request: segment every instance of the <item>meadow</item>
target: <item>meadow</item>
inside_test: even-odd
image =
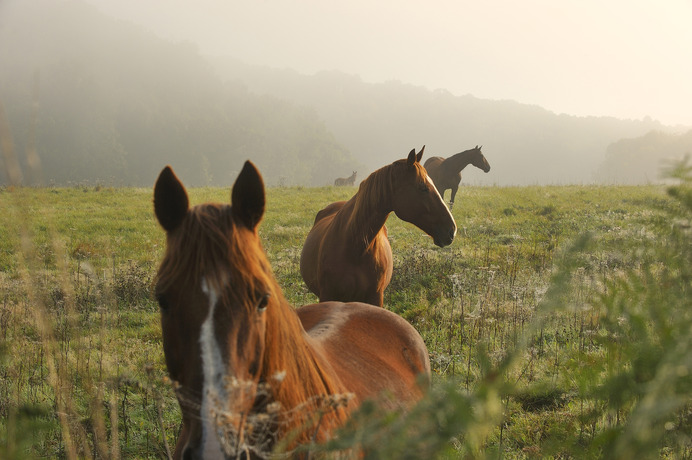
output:
[[[690,220],[692,205],[689,169],[679,168],[677,186],[584,186],[462,187],[452,211],[459,229],[453,245],[440,249],[423,232],[391,215],[387,223],[395,261],[393,281],[385,292],[385,307],[407,318],[425,338],[434,372],[431,393],[408,414],[379,414],[366,404],[334,442],[313,448],[314,456],[339,457],[351,445],[365,446],[368,458],[635,458],[692,458],[692,311],[688,294],[692,279]],[[152,189],[86,187],[64,188],[6,188],[0,192],[0,458],[167,458],[178,434],[180,415],[171,382],[167,380],[159,329],[159,311],[151,291],[166,240],[152,213]],[[317,211],[331,202],[352,197],[355,187],[268,188],[267,211],[259,232],[279,283],[291,304],[301,305],[317,301],[304,285],[298,270],[301,247]],[[229,188],[189,188],[191,203],[229,200]]]

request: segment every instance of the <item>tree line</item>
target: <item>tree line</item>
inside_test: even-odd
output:
[[[54,2],[41,0],[27,3],[4,16],[11,27],[0,28],[0,59],[5,70],[0,75],[0,98],[6,110],[16,151],[22,153],[30,142],[34,144],[41,160],[43,180],[45,184],[101,183],[119,185],[150,186],[162,167],[171,163],[190,185],[228,185],[247,158],[255,161],[269,185],[285,184],[326,185],[343,171],[355,169],[358,164],[321,121],[314,110],[275,97],[253,95],[241,84],[222,81],[193,45],[169,43],[137,28],[106,17],[87,5],[77,2]]]

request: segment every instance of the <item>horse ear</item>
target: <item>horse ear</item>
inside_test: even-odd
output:
[[[250,229],[254,229],[260,221],[264,213],[265,205],[265,197],[264,184],[260,173],[252,162],[246,161],[233,187],[231,195],[232,211],[235,219]]]
[[[183,185],[177,177],[170,166],[166,166],[161,172],[155,184],[154,191],[154,208],[155,214],[161,226],[169,233],[179,226],[188,211],[189,203],[188,196]]]
[[[417,156],[417,160],[420,164],[420,162],[422,158],[425,147],[425,144],[418,153]]]
[[[410,166],[414,164],[416,160],[416,154],[415,149],[412,149],[409,153],[407,160],[407,164]]]

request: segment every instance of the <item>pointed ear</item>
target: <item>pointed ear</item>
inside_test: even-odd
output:
[[[421,160],[424,152],[425,146],[425,144],[418,153],[417,156],[417,161],[420,163]]]
[[[416,160],[416,154],[415,149],[412,149],[409,153],[407,160],[407,164],[410,166],[414,164]]]
[[[254,229],[260,221],[264,213],[265,205],[265,192],[262,178],[258,170],[252,162],[246,161],[233,187],[231,195],[232,210],[234,219],[249,228]]]
[[[155,214],[161,226],[169,233],[179,226],[188,211],[189,203],[188,196],[183,185],[177,177],[170,166],[166,166],[161,172],[155,184],[154,191],[154,208]]]

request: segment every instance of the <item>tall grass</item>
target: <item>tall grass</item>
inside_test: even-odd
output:
[[[427,343],[435,376],[430,394],[407,414],[379,414],[370,404],[363,407],[335,441],[310,448],[314,454],[343,455],[354,445],[364,447],[367,458],[487,458],[574,457],[597,458],[690,458],[690,366],[692,362],[690,311],[692,184],[690,168],[684,164],[673,172],[679,183],[667,192],[657,187],[579,187],[463,188],[454,211],[460,234],[449,248],[437,249],[423,233],[393,216],[387,221],[395,259],[394,279],[385,293],[385,306],[412,321]],[[180,413],[165,370],[160,339],[158,311],[150,291],[164,239],[151,214],[151,190],[91,187],[27,189],[18,184],[0,190],[0,279],[0,458],[166,458],[178,434]],[[279,282],[292,304],[299,305],[317,300],[304,286],[298,271],[300,248],[317,212],[324,204],[351,196],[355,188],[270,188],[261,236]],[[203,188],[190,190],[192,203],[228,200],[229,190]]]

